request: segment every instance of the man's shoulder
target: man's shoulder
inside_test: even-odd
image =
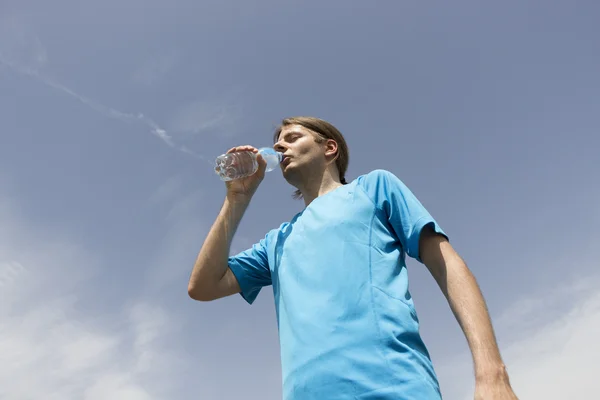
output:
[[[386,183],[390,180],[399,180],[399,178],[393,173],[388,170],[382,169],[375,169],[371,171],[362,175],[358,176],[355,181],[360,185],[370,185],[380,183]]]
[[[390,197],[400,193],[400,194],[404,194],[408,189],[402,180],[396,175],[389,170],[381,169],[375,169],[356,178],[356,185],[365,192],[370,199],[376,204],[387,201]]]

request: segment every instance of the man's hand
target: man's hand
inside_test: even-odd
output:
[[[474,400],[518,400],[510,385],[508,381],[504,380],[500,380],[495,382],[483,381],[476,382],[475,389],[475,393]]]
[[[235,147],[227,151],[227,154],[245,151],[251,151],[257,155],[258,169],[253,175],[246,177],[226,182],[227,192],[227,197],[235,203],[240,202],[249,202],[264,178],[266,169],[266,162],[255,147],[250,146],[241,146]]]

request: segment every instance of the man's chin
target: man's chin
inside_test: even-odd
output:
[[[289,166],[286,166],[282,168],[282,174],[284,178],[289,184],[294,185],[294,182],[298,181],[297,180],[297,174],[294,168],[290,168]]]
[[[293,166],[291,169],[290,164],[286,164],[288,165],[283,165],[281,166],[281,170],[285,177],[286,173],[287,174],[293,173]]]

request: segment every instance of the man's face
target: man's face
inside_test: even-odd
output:
[[[284,154],[284,159],[280,166],[286,179],[296,176],[301,176],[317,169],[325,168],[325,147],[324,143],[316,143],[316,134],[300,125],[290,125],[284,127],[280,133],[278,142],[274,144],[274,149]]]

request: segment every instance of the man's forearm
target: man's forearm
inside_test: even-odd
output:
[[[485,301],[475,278],[464,262],[457,254],[446,260],[446,276],[443,282],[439,282],[442,290],[456,318],[464,333],[472,353],[476,379],[483,380],[507,379],[507,374],[499,350]]]
[[[248,206],[249,202],[236,202],[226,198],[221,210],[209,232],[203,245],[199,253],[193,269],[191,275],[188,287],[190,293],[203,290],[203,288],[213,288],[215,284],[224,276],[227,270],[227,263],[231,242],[241,220]]]

